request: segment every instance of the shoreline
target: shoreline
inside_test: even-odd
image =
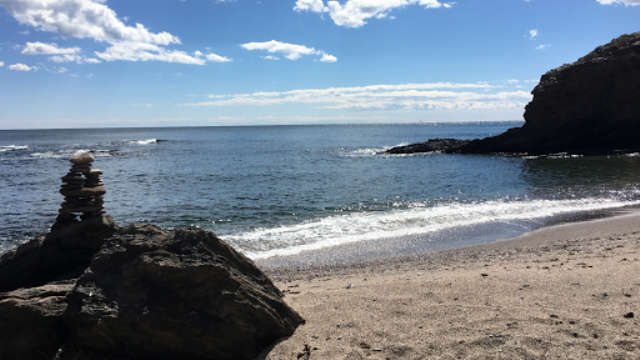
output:
[[[325,271],[373,266],[378,263],[395,262],[409,262],[413,260],[433,256],[440,252],[455,252],[509,241],[526,242],[528,238],[535,238],[535,233],[551,231],[569,226],[583,227],[590,222],[612,220],[629,216],[640,216],[640,206],[627,206],[626,207],[565,214],[541,220],[526,220],[480,224],[475,226],[455,228],[443,231],[411,236],[358,241],[287,255],[277,255],[253,260],[261,270],[271,274],[280,274]]]
[[[633,359],[640,355],[640,281],[637,276],[640,272],[640,211],[629,214],[547,227],[512,239],[409,256],[392,257],[353,263],[289,268],[273,268],[264,270],[285,294],[285,301],[307,320],[293,336],[279,344],[264,358],[268,360],[283,359],[475,359],[496,358]]]

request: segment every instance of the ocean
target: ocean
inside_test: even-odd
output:
[[[93,167],[104,171],[106,209],[120,227],[135,222],[149,222],[168,230],[179,227],[194,226],[211,231],[251,258],[260,259],[341,245],[367,242],[384,245],[386,239],[413,239],[405,253],[472,244],[516,236],[551,224],[632,209],[640,205],[640,156],[527,158],[490,155],[453,155],[441,154],[389,155],[380,153],[393,146],[425,141],[431,138],[473,139],[498,134],[523,122],[472,122],[370,125],[328,125],[40,130],[0,131],[0,253],[49,230],[54,221],[63,198],[59,193],[60,179],[70,168],[69,158],[78,150],[91,150],[96,158]]]

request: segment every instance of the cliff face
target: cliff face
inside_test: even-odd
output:
[[[601,46],[572,64],[567,64],[546,73],[532,92],[534,98],[525,108],[525,125],[520,128],[513,128],[498,136],[462,143],[451,142],[445,139],[390,149],[387,153],[404,153],[434,151],[453,153],[524,153],[536,155],[564,152],[573,154],[596,155],[635,152],[640,151],[640,31],[629,35],[624,35],[605,45]]]
[[[627,152],[640,150],[640,32],[624,35],[605,45],[601,46],[572,64],[568,64],[552,70],[543,75],[539,83],[532,92],[534,98],[526,107],[524,116],[526,122],[522,128],[512,129],[505,133],[495,137],[474,141],[459,150],[466,153],[489,152],[526,152],[532,154],[541,154],[559,152],[593,155],[622,151]]]

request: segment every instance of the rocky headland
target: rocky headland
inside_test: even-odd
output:
[[[561,153],[588,155],[600,155],[636,152],[640,150],[640,78],[640,31],[632,34],[620,36],[609,43],[599,47],[577,61],[552,70],[542,76],[539,83],[532,91],[533,99],[526,107],[524,115],[525,123],[522,127],[511,129],[497,136],[475,140],[433,139],[424,143],[392,148],[386,152],[394,154],[424,152],[462,153],[467,154],[498,153],[538,155]]]
[[[180,229],[166,232],[151,224],[134,224],[119,228],[105,212],[102,197],[106,192],[100,178],[101,172],[91,169],[92,156],[85,152],[72,157],[72,170],[64,177],[61,192],[65,197],[57,219],[50,232],[2,255],[0,263],[0,359],[25,360],[63,360],[84,359],[107,360],[144,359],[216,359],[220,360],[251,359],[265,355],[278,341],[291,335],[304,320],[283,301],[283,293],[252,262],[213,234],[196,228]]]

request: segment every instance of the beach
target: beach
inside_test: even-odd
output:
[[[637,212],[608,218],[553,226],[513,239],[466,247],[428,252],[420,255],[385,258],[346,264],[284,267],[270,266],[268,258],[256,261],[268,274],[285,295],[285,301],[307,321],[291,337],[276,345],[264,359],[602,359],[639,359],[640,351],[640,216]]]

